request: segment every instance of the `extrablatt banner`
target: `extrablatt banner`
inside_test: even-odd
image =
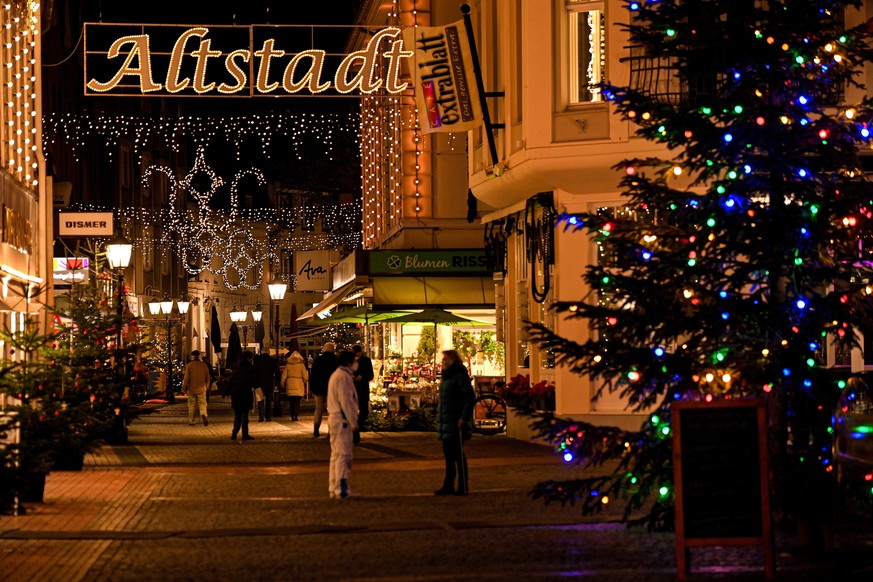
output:
[[[403,32],[404,43],[407,49],[412,49],[411,75],[414,79],[414,90],[419,111],[421,128],[424,133],[447,132],[465,132],[483,124],[482,110],[478,95],[470,46],[462,20],[444,26],[407,28]]]

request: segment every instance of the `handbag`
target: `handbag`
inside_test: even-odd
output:
[[[260,402],[264,400],[264,395],[263,391],[261,387],[256,387],[254,390],[255,400],[256,402]]]

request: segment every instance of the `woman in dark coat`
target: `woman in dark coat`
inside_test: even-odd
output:
[[[248,414],[253,408],[254,397],[253,392],[258,383],[255,369],[252,363],[252,352],[244,351],[241,355],[240,360],[230,379],[230,393],[232,407],[234,411],[234,420],[231,440],[235,440],[238,433],[242,428],[242,440],[254,440],[248,433]]]
[[[471,424],[475,395],[471,380],[457,350],[442,351],[442,379],[439,391],[439,400],[437,412],[437,427],[438,437],[442,442],[446,468],[443,486],[434,493],[437,495],[468,495],[468,475],[466,458],[463,452],[462,441],[471,438],[472,434]],[[454,486],[456,474],[458,475],[458,488]]]

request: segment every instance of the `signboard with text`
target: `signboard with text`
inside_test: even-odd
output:
[[[59,212],[59,225],[58,232],[59,236],[106,236],[111,237],[113,234],[114,225],[112,212]]]
[[[315,44],[317,35],[324,34],[325,27],[306,25],[193,26],[189,28],[154,24],[120,24],[86,23],[84,32],[85,50],[85,95],[98,95],[249,97],[258,96],[342,95],[357,92],[365,94],[383,91],[394,96],[406,90],[409,83],[399,82],[401,67],[413,54],[405,49],[400,29],[392,27],[372,30],[366,48],[346,55],[328,52]],[[345,38],[353,29],[337,26]]]
[[[89,281],[89,259],[86,257],[79,257],[75,258],[69,257],[55,257],[53,260],[53,278],[55,285],[70,285],[73,283],[84,283]]]
[[[488,269],[488,264],[484,250],[459,249],[455,250],[397,250],[373,251],[369,253],[371,275],[393,275],[430,274],[484,276],[490,276]]]
[[[366,31],[369,39],[364,49],[345,54],[332,53],[318,46],[317,36],[327,29],[339,29],[344,36],[361,27],[323,27],[312,25],[206,25],[188,27],[151,24],[84,23],[85,95],[243,97],[269,96],[278,97],[385,93],[398,96],[409,89],[409,83],[400,79],[407,71],[412,77],[421,126],[424,133],[468,131],[484,123],[470,44],[463,20],[443,26],[371,29]]]
[[[295,291],[329,291],[331,287],[329,255],[329,251],[296,251],[294,255],[294,268],[296,284]]]

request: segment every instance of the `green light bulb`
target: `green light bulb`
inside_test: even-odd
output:
[[[734,108],[734,112],[738,114],[742,113],[743,111],[743,107],[740,105],[736,105]]]
[[[707,221],[707,226],[712,227],[714,227],[716,223],[715,219],[713,218],[709,218]]]

